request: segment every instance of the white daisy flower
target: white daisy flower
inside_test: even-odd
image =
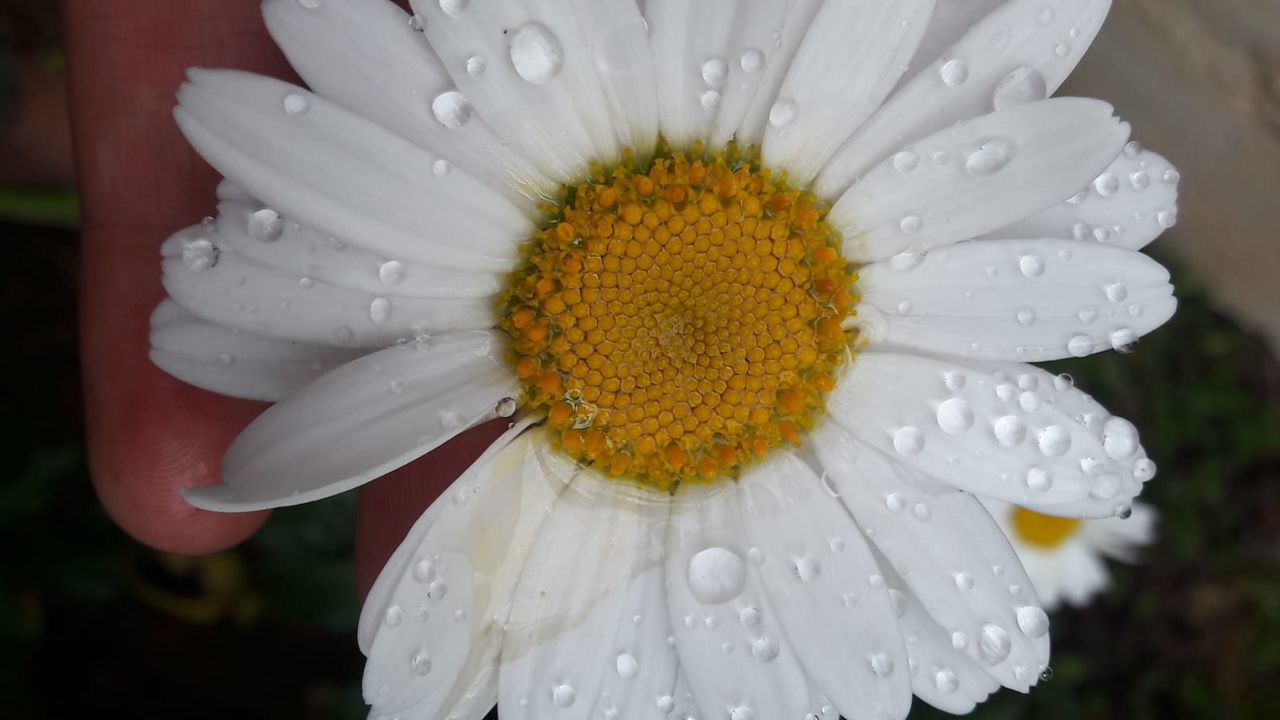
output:
[[[1055,610],[1063,603],[1079,607],[1087,604],[1111,583],[1105,559],[1110,558],[1129,563],[1135,562],[1141,549],[1154,541],[1158,516],[1155,509],[1143,503],[1133,503],[1130,516],[1095,519],[1082,519],[1047,515],[1014,504],[983,498],[983,503],[1009,539],[1046,610]]]
[[[1061,378],[1024,364],[1129,347],[1175,312],[1168,272],[1138,251],[1174,222],[1177,172],[1137,144],[1103,101],[1051,98],[1097,34],[1110,0],[706,0],[414,0],[412,17],[384,0],[267,0],[263,11],[272,34],[310,89],[234,71],[191,70],[175,115],[190,142],[225,178],[216,219],[176,234],[163,248],[167,301],[154,314],[153,359],[176,376],[220,393],[278,401],[235,440],[222,462],[223,484],[190,492],[193,505],[228,512],[301,503],[346,491],[413,460],[488,417],[513,417],[512,427],[424,515],[389,562],[367,599],[359,630],[374,717],[480,718],[496,703],[503,718],[700,718],[904,717],[914,694],[945,711],[967,712],[1000,685],[1026,692],[1049,662],[1048,620],[1013,550],[975,495],[1081,518],[1123,513],[1155,471],[1132,428]]]

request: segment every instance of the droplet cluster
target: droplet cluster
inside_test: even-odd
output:
[[[596,169],[588,181],[567,188],[552,220],[527,243],[525,264],[513,277],[505,298],[503,328],[511,335],[517,374],[524,384],[523,405],[546,413],[556,441],[570,456],[611,476],[631,478],[663,490],[679,482],[731,476],[781,442],[799,443],[801,432],[811,427],[855,339],[841,327],[856,303],[853,268],[838,253],[840,238],[823,219],[827,209],[810,194],[794,189],[752,159],[730,152],[705,158],[694,154],[664,152],[643,167],[629,161],[609,170]]]

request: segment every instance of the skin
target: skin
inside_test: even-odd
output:
[[[213,212],[216,175],[185,142],[171,116],[176,91],[190,66],[239,68],[297,81],[262,26],[258,0],[115,0],[108,2],[64,2],[65,38],[70,70],[69,90],[78,179],[84,215],[81,291],[81,342],[88,445],[93,483],[108,513],[134,538],[157,549],[184,554],[214,553],[243,541],[260,527],[268,513],[222,514],[197,510],[181,499],[180,489],[216,483],[221,455],[235,435],[267,406],[226,398],[185,385],[154,367],[148,359],[148,315],[162,298],[159,246],[167,236]],[[359,490],[356,548],[357,587],[363,597],[387,558],[419,515],[506,427],[500,421],[474,430],[401,470]]]

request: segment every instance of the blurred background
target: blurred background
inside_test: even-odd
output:
[[[1127,356],[1111,354],[1056,365],[1116,413],[1134,420],[1162,473],[1143,497],[1161,512],[1160,538],[1135,567],[1112,565],[1116,583],[1090,607],[1055,615],[1053,678],[1028,696],[1002,692],[974,718],[1271,718],[1280,703],[1280,282],[1275,196],[1280,189],[1280,2],[1266,0],[1117,0],[1111,20],[1065,93],[1107,98],[1138,128],[1138,140],[1171,158],[1183,174],[1180,224],[1151,250],[1173,272],[1182,304],[1177,318]],[[247,545],[218,555],[190,559],[153,552],[131,541],[106,518],[88,484],[81,421],[76,327],[78,234],[56,4],[43,0],[0,0],[0,238],[7,261],[0,264],[0,292],[9,350],[0,355],[0,464],[0,693],[6,718],[71,718],[103,713],[132,717],[341,719],[365,716],[357,687],[363,662],[354,644],[356,605],[351,566],[354,507],[352,494],[281,512]],[[920,704],[912,718],[937,716]]]

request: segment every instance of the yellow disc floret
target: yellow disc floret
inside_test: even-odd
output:
[[[568,455],[611,476],[630,478],[666,490],[679,483],[730,476],[780,443],[799,443],[801,432],[810,429],[854,341],[842,326],[855,304],[853,270],[839,254],[840,238],[823,219],[827,209],[810,194],[795,190],[750,159],[719,155],[707,158],[667,152],[642,169],[628,162],[567,189],[550,222],[527,243],[525,260],[504,297],[503,326],[511,336],[516,373],[523,383],[525,407],[545,411],[552,435]]]
[[[1080,528],[1081,521],[1077,519],[1047,515],[1016,505],[1012,511],[1012,526],[1017,537],[1027,544],[1037,547],[1051,549],[1059,546],[1073,535]]]

